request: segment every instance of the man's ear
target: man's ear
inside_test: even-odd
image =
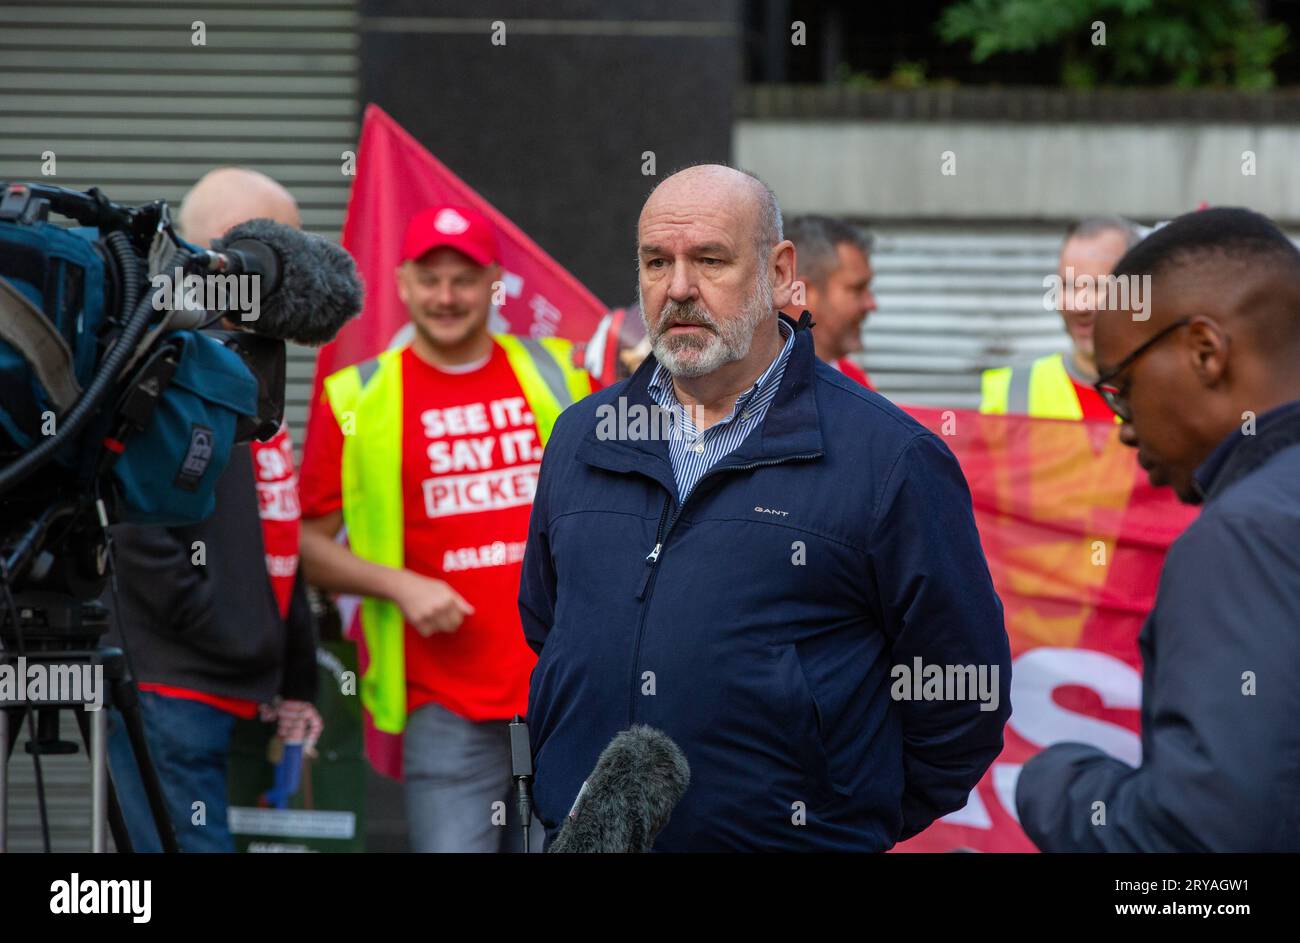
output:
[[[395,268],[394,272],[397,290],[400,299],[404,305],[409,305],[409,291],[408,284],[410,260],[401,263]]]
[[[1216,322],[1207,317],[1197,317],[1187,326],[1188,347],[1192,360],[1193,368],[1201,382],[1207,386],[1215,386],[1227,372],[1230,344],[1230,337]]]
[[[793,293],[796,269],[796,252],[794,244],[789,240],[783,240],[770,250],[769,257],[773,281],[773,300],[775,308],[782,309],[790,305]]]

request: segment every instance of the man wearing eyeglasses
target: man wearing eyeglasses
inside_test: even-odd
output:
[[[1096,324],[1097,389],[1121,419],[1120,440],[1134,448],[1153,485],[1170,485],[1184,502],[1204,505],[1199,517],[1169,550],[1153,609],[1138,639],[1143,658],[1142,764],[1136,769],[1090,746],[1069,742],[1048,748],[1025,764],[1015,790],[1020,823],[1039,849],[1052,851],[1300,851],[1300,480],[1300,253],[1270,220],[1245,209],[1216,208],[1181,216],[1130,250],[1116,266],[1116,275],[1151,276],[1150,320],[1137,320],[1129,310],[1103,313]]]

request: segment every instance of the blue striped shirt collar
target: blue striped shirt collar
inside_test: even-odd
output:
[[[650,398],[673,417],[672,433],[668,440],[668,454],[680,500],[684,501],[701,478],[720,461],[736,450],[762,422],[778,391],[793,348],[795,331],[784,321],[778,320],[779,329],[785,340],[779,353],[750,388],[741,395],[728,415],[702,432],[698,431],[690,411],[677,400],[670,373],[657,362],[646,391]]]

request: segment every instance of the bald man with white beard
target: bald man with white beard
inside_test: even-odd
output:
[[[540,657],[532,676],[527,716],[534,750],[535,808],[553,841],[602,751],[619,731],[638,724],[657,728],[678,744],[690,765],[690,783],[655,845],[657,851],[884,850],[960,806],[999,751],[1009,710],[1010,662],[1001,609],[982,553],[962,472],[941,440],[882,398],[817,360],[806,313],[796,321],[778,313],[791,301],[796,259],[774,194],[754,176],[723,166],[701,164],[668,177],[649,195],[638,224],[639,300],[653,352],[632,376],[579,402],[560,415],[544,456],[531,519],[519,599],[525,637]],[[613,799],[632,832],[662,825],[647,820],[659,777],[653,772]]]
[[[277,721],[277,734],[287,742],[303,742],[309,752],[322,727],[316,708],[315,628],[298,569],[297,479],[287,425],[268,441],[235,446],[216,486],[216,511],[199,525],[172,528],[117,525],[114,530],[121,627],[131,657],[151,757],[156,765],[181,851],[235,851],[227,822],[227,761],[235,720],[256,717]],[[301,222],[297,203],[285,188],[266,175],[246,168],[222,167],[207,173],[186,195],[177,214],[182,237],[203,247],[238,224],[259,217],[297,228]],[[120,718],[111,714],[110,757],[115,788],[135,851],[162,850]],[[195,802],[203,803],[203,822],[195,823]],[[226,327],[239,328],[239,321],[227,318]]]

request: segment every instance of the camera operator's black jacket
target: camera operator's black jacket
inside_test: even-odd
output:
[[[315,701],[317,682],[315,659],[316,632],[301,573],[296,580],[288,618],[281,617],[266,566],[254,471],[248,445],[237,445],[216,487],[216,511],[199,525],[180,527],[117,525],[113,529],[121,611],[119,624],[125,636],[136,681],[182,687],[220,696],[268,702],[278,694],[287,699]],[[112,594],[105,594],[105,604],[113,605]]]

